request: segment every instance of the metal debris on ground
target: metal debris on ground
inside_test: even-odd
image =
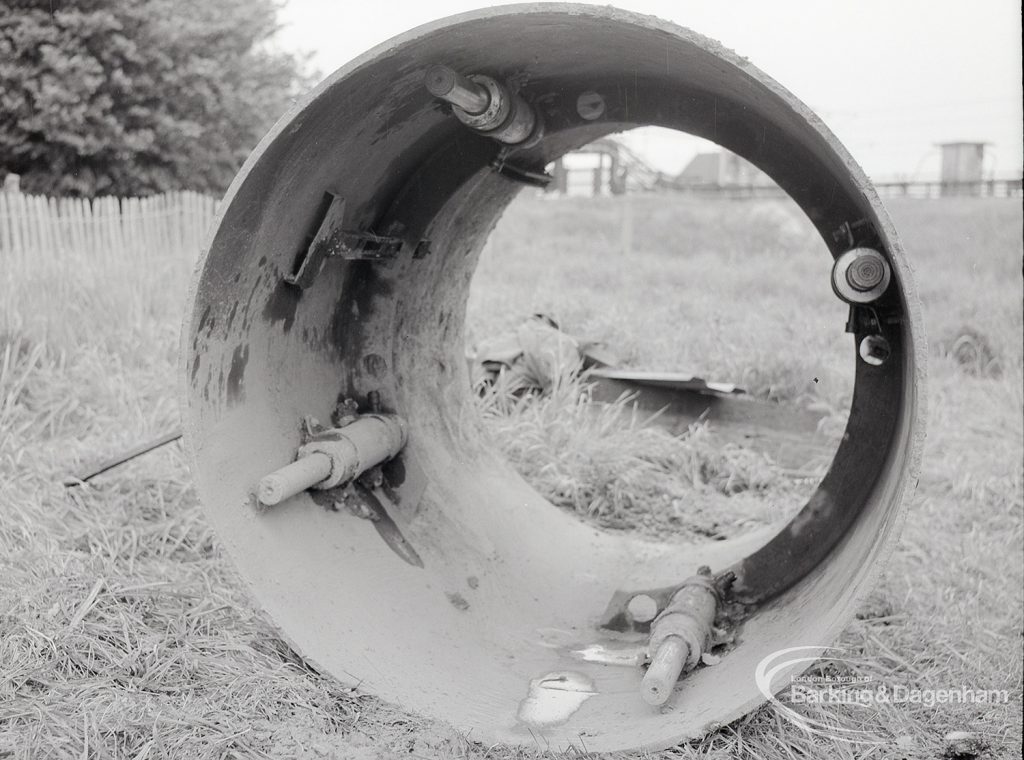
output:
[[[549,392],[558,379],[587,371],[589,378],[597,381],[614,380],[636,385],[677,391],[720,394],[743,393],[742,389],[731,383],[711,382],[690,373],[639,371],[622,368],[623,357],[603,342],[584,340],[563,331],[555,320],[545,314],[534,314],[514,330],[483,341],[468,357],[474,387],[483,387],[493,384],[501,376],[514,392]]]
[[[62,480],[62,485],[68,488],[81,485],[99,475],[158,448],[178,440],[183,436],[180,428],[175,428],[157,438],[127,450],[113,457],[103,461],[78,475],[70,475]]]

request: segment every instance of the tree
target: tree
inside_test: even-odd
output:
[[[254,145],[309,83],[296,56],[273,51],[267,43],[277,29],[275,0],[0,0],[0,174],[20,173],[24,191],[58,195],[142,195],[180,188],[221,194]]]

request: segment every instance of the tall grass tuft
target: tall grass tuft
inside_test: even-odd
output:
[[[27,430],[38,422],[26,407],[30,383],[33,374],[39,366],[44,352],[44,346],[40,344],[33,345],[25,339],[0,336],[0,457],[4,456],[13,445],[14,441],[23,436]]]
[[[624,395],[611,404],[594,403],[591,383],[573,367],[563,367],[547,394],[526,393],[505,373],[495,383],[480,389],[479,406],[485,426],[499,449],[517,470],[544,498],[604,528],[633,529],[656,535],[727,537],[744,528],[769,522],[776,516],[755,499],[733,504],[727,497],[743,493],[758,494],[785,486],[779,468],[764,455],[738,446],[714,441],[706,424],[696,424],[678,436],[656,425],[656,417],[640,414],[632,396]]]

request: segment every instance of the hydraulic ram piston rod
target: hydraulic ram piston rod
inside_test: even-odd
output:
[[[662,705],[669,699],[675,684],[682,673],[695,667],[705,652],[709,651],[712,640],[713,626],[719,599],[714,579],[707,567],[698,569],[698,574],[687,579],[674,595],[668,605],[652,623],[648,651],[650,664],[640,686],[643,700],[653,706]]]
[[[451,68],[443,65],[433,65],[427,69],[424,80],[426,88],[432,95],[458,107],[469,114],[477,115],[483,113],[491,103],[487,88],[474,82]]]
[[[508,85],[489,76],[477,74],[464,75],[445,65],[436,64],[427,68],[424,75],[424,86],[431,95],[450,104],[454,115],[461,123],[482,135],[511,146],[521,146],[535,143],[541,136],[540,121],[534,109],[519,93],[512,90]]]
[[[299,447],[295,461],[263,477],[257,487],[257,498],[264,505],[272,506],[311,488],[322,490],[343,485],[350,482],[372,468],[394,457],[404,446],[407,439],[406,424],[399,416],[387,414],[364,414],[344,427],[331,430],[323,437]]]

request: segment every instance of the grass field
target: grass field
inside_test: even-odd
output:
[[[62,261],[0,274],[0,758],[533,757],[544,750],[489,747],[340,685],[306,667],[255,611],[202,515],[179,447],[171,446],[71,492],[56,484],[70,470],[176,425],[177,335],[190,264],[184,260],[96,271],[85,261]],[[810,737],[766,707],[696,744],[666,750],[664,758],[930,758],[942,755],[944,734],[952,730],[980,731],[989,746],[983,757],[1020,757],[1024,584],[1022,476],[1022,216],[1019,201],[964,200],[892,202],[890,208],[917,271],[931,347],[927,448],[920,486],[910,505],[906,531],[877,591],[841,638],[857,673],[907,687],[1006,689],[1009,704],[901,705],[874,711],[830,708],[816,716],[841,727],[865,729],[885,742],[865,748]],[[608,341],[635,367],[689,370],[740,384],[760,397],[825,409],[841,420],[852,391],[852,348],[842,329],[845,312],[828,289],[828,262],[820,244],[787,203],[690,201],[664,198],[545,201],[524,196],[509,210],[485,252],[468,310],[471,343],[514,325],[532,311],[548,312],[573,334]],[[763,485],[728,495],[710,477],[690,479],[687,490],[726,511],[750,495],[735,524],[757,519],[758,504],[795,486],[768,465],[748,459],[727,464]],[[533,433],[556,460],[565,405],[537,409]],[[515,457],[515,437],[502,433],[498,416],[494,435]],[[598,504],[599,517],[626,508],[613,501]],[[592,512],[592,494],[565,505]],[[632,240],[622,240],[625,214],[632,215]],[[629,461],[617,486],[629,496]],[[566,473],[582,479],[594,459]],[[520,455],[528,479],[536,467]]]

